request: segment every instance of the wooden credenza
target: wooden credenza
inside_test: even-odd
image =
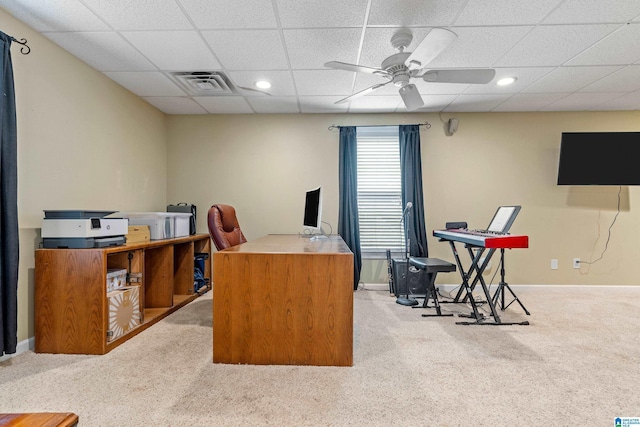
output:
[[[194,258],[196,253],[209,254],[205,264],[204,277],[211,277],[211,243],[208,233],[179,238],[162,240],[96,249],[36,249],[35,258],[35,351],[39,353],[104,354],[185,305],[211,287],[194,292]],[[141,322],[115,339],[109,330],[110,310],[107,289],[107,269],[126,269],[135,280],[127,285],[135,288]]]
[[[293,365],[352,366],[353,361],[353,255],[339,235],[313,241],[297,235],[269,235],[262,238],[214,253],[213,342],[213,363]]]

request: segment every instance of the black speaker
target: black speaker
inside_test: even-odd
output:
[[[403,259],[392,259],[392,286],[393,292],[396,297],[407,295],[407,286],[409,289],[408,295],[416,297],[425,297],[429,278],[429,274],[423,270],[410,266],[408,273],[407,272],[407,262]]]

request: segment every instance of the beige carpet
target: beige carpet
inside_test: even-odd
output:
[[[456,318],[421,318],[422,310],[397,305],[387,291],[356,291],[354,305],[354,366],[349,368],[325,367],[225,365],[212,364],[211,292],[104,356],[47,355],[28,352],[0,363],[0,412],[76,412],[82,426],[388,426],[612,426],[615,416],[640,416],[640,346],[638,342],[640,288],[513,287],[532,315],[527,317],[516,303],[506,310],[505,318],[531,321],[530,326],[456,326]],[[464,306],[448,304],[446,310],[469,312]]]

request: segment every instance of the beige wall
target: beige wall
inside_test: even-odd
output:
[[[435,228],[442,228],[447,221],[466,220],[472,228],[486,227],[498,205],[519,204],[522,210],[511,231],[530,235],[530,249],[506,251],[507,281],[512,284],[638,285],[638,280],[632,269],[640,253],[636,243],[640,238],[640,210],[630,208],[637,187],[622,187],[621,212],[612,230],[610,242],[603,260],[575,271],[571,266],[574,256],[586,261],[598,258],[604,248],[608,229],[616,213],[618,187],[572,187],[556,185],[560,137],[562,131],[638,131],[640,112],[603,112],[597,113],[487,113],[445,114],[442,118],[456,117],[460,119],[459,131],[453,136],[445,136],[443,123],[437,114],[353,115],[283,115],[173,116],[168,118],[168,201],[191,201],[199,207],[198,230],[206,233],[206,210],[212,203],[230,203],[237,207],[242,227],[249,239],[272,233],[302,233],[303,192],[320,184],[324,190],[324,217],[337,229],[338,132],[326,129],[332,124],[359,125],[375,124],[432,123],[431,129],[421,128],[425,204],[428,235]],[[366,283],[385,283],[387,278],[386,262],[364,261],[362,280]],[[429,236],[430,255],[453,261],[449,246]],[[458,273],[439,276],[439,283],[459,283]],[[498,256],[486,274],[490,280],[496,270]],[[559,269],[550,270],[551,258],[558,259]],[[468,256],[461,250],[465,263]]]
[[[21,55],[19,45],[15,44],[11,48],[15,80],[18,142],[18,196],[20,247],[18,302],[18,341],[34,336],[34,251],[40,243],[40,228],[44,210],[62,209],[103,210],[163,210],[166,202],[166,138],[165,115],[35,32],[0,9],[1,30],[17,39],[26,38],[31,49],[30,55]]]

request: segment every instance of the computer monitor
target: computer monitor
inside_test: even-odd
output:
[[[303,224],[311,233],[322,232],[321,222],[322,206],[322,194],[321,187],[317,188],[306,192],[306,193]]]

